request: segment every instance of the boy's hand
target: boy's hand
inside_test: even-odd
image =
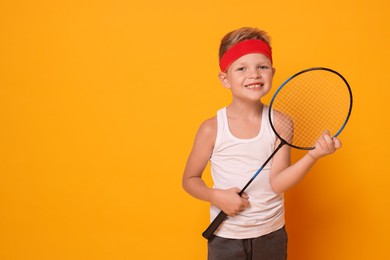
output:
[[[216,206],[228,215],[230,216],[234,216],[245,209],[246,208],[250,206],[249,199],[248,195],[245,193],[242,194],[241,197],[237,194],[241,191],[237,188],[232,188],[230,189],[225,190],[215,189],[213,191],[213,196],[211,202],[213,204]]]
[[[325,131],[321,137],[318,140],[315,145],[315,149],[309,151],[308,154],[315,160],[317,160],[327,155],[334,153],[337,149],[341,148],[342,144],[340,140],[336,137],[335,138],[331,138],[329,131]]]

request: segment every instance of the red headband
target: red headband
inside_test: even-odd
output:
[[[263,54],[269,58],[272,64],[272,51],[270,46],[265,42],[261,40],[255,39],[249,39],[251,40],[246,40],[238,43],[234,45],[225,52],[221,58],[219,64],[222,72],[226,72],[226,71],[233,62],[242,56],[252,53],[259,53]]]

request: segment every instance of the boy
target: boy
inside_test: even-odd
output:
[[[272,130],[267,116],[269,108],[260,101],[270,91],[275,70],[272,65],[272,53],[269,36],[265,32],[258,29],[244,27],[229,33],[222,39],[219,52],[220,68],[219,78],[223,86],[231,91],[232,101],[228,106],[219,110],[216,116],[203,122],[198,131],[183,176],[183,188],[194,197],[211,203],[210,218],[214,219],[220,210],[224,211],[228,216],[208,243],[208,260],[268,259],[277,260],[287,258],[287,235],[285,230],[283,193],[303,179],[315,162],[322,157],[332,153],[342,146],[337,138],[331,138],[327,132],[317,141],[314,150],[310,150],[307,154],[294,164],[290,166],[290,148],[284,145],[242,196],[237,195],[240,190],[275,149],[279,142]],[[202,173],[210,159],[214,187],[209,189],[202,179]]]

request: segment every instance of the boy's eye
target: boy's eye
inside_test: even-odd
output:
[[[245,69],[245,67],[239,67],[238,66],[237,71],[244,71]]]
[[[265,70],[269,69],[269,67],[264,65],[257,67],[261,70]]]

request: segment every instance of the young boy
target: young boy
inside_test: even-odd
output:
[[[252,183],[241,197],[237,194],[275,149],[279,142],[272,130],[267,116],[269,108],[260,101],[270,91],[275,70],[272,65],[272,55],[269,36],[259,29],[246,27],[230,32],[222,39],[219,52],[220,66],[219,78],[223,86],[231,91],[232,101],[228,106],[219,110],[216,116],[204,121],[198,131],[183,176],[183,187],[191,196],[211,203],[210,218],[214,219],[221,209],[228,215],[208,244],[208,260],[263,259],[279,260],[287,258],[287,235],[285,229],[283,193],[303,179],[315,162],[322,157],[332,153],[342,146],[337,138],[331,138],[327,132],[317,141],[315,148],[294,164],[290,166],[290,148],[284,145]],[[215,187],[209,188],[202,179],[202,174],[209,160]]]

